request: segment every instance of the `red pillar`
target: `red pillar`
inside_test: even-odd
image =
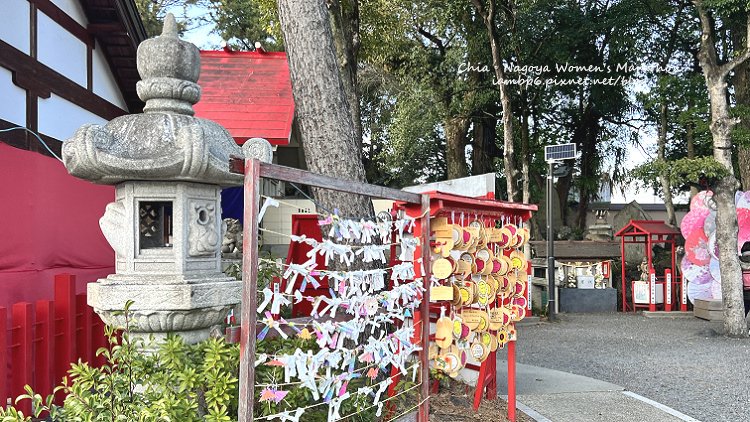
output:
[[[91,325],[93,309],[87,305],[86,294],[80,294],[76,296],[76,352],[77,358],[84,362],[91,363],[93,359],[91,353]]]
[[[665,311],[670,312],[672,309],[672,273],[670,269],[666,269],[664,279],[665,279],[664,290],[664,307]]]
[[[11,366],[12,370],[11,396],[15,403],[15,398],[25,393],[24,385],[32,385],[32,372],[33,368],[31,347],[32,343],[33,321],[33,304],[26,302],[13,304],[12,309],[12,329],[11,340],[12,362]],[[31,411],[31,404],[29,400],[23,400],[15,406],[26,415],[30,415]]]
[[[54,346],[55,350],[54,375],[53,384],[57,384],[61,382],[62,378],[67,375],[71,362],[75,362],[75,276],[70,274],[59,274],[55,276],[54,287],[55,342]],[[56,403],[61,405],[64,398],[59,391],[56,397]]]
[[[654,269],[649,267],[650,268],[649,273],[649,311],[653,312],[656,311],[656,275]]]
[[[35,350],[35,382],[34,389],[44,398],[51,394],[53,387],[52,361],[54,356],[54,309],[52,301],[46,300],[41,300],[36,302],[35,311],[36,315]]]
[[[684,276],[684,274],[680,274],[680,286],[681,286],[680,290],[681,292],[680,311],[685,312],[687,312],[687,281]]]
[[[4,404],[7,402],[8,394],[7,388],[8,382],[7,346],[7,311],[5,307],[0,307],[0,403]]]

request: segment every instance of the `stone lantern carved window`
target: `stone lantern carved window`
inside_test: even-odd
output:
[[[139,203],[139,238],[140,249],[148,249],[170,247],[172,246],[173,223],[172,214],[172,202],[162,201],[145,201]]]
[[[222,236],[216,223],[216,207],[215,203],[207,201],[191,201],[189,206],[190,212],[188,242],[188,254],[191,256],[213,256],[218,252],[221,242]]]

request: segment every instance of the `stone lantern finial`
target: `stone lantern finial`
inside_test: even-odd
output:
[[[171,37],[174,38],[178,38],[179,34],[178,33],[178,29],[176,19],[172,13],[167,13],[163,25],[162,32],[161,36]]]
[[[146,104],[144,108],[144,113],[152,113],[156,112],[181,114],[193,116],[194,112],[192,105],[199,101],[201,90],[197,83],[200,73],[200,54],[198,48],[191,43],[179,39],[177,25],[174,15],[168,13],[165,19],[161,35],[142,42],[139,46],[137,52],[137,67],[142,80],[138,82],[136,86],[138,95]]]

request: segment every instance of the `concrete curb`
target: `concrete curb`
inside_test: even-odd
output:
[[[623,391],[622,394],[623,394],[641,401],[650,405],[660,410],[684,421],[689,422],[701,422],[699,420],[684,414],[672,408],[660,403],[637,394],[630,391]]]

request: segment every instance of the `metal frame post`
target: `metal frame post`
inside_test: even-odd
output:
[[[547,216],[547,260],[548,296],[548,317],[550,321],[554,321],[556,317],[556,311],[555,307],[556,301],[555,270],[554,243],[552,200],[553,190],[553,162],[548,162],[546,218]]]
[[[260,162],[256,159],[246,159],[245,164],[244,195],[245,200],[244,211],[243,250],[243,288],[241,308],[241,326],[240,349],[241,359],[239,385],[239,398],[238,421],[243,422],[253,421],[254,409],[255,371],[254,364],[256,352],[255,337],[257,321],[257,294],[258,250],[257,246],[258,232],[258,219],[260,196]]]
[[[516,364],[516,346],[515,341],[508,342],[507,357],[507,361],[508,383],[507,387],[508,397],[508,418],[511,422],[515,422],[516,418]]]
[[[421,377],[420,399],[425,402],[419,407],[418,422],[428,422],[429,418],[429,352],[429,339],[430,323],[429,312],[430,298],[431,258],[430,237],[431,233],[430,222],[430,196],[423,193],[421,206],[422,212],[419,226],[421,230],[421,252],[422,264],[420,271],[422,276],[424,291],[420,308],[420,312],[422,317],[420,330],[421,334],[421,345],[422,349],[420,353]]]

